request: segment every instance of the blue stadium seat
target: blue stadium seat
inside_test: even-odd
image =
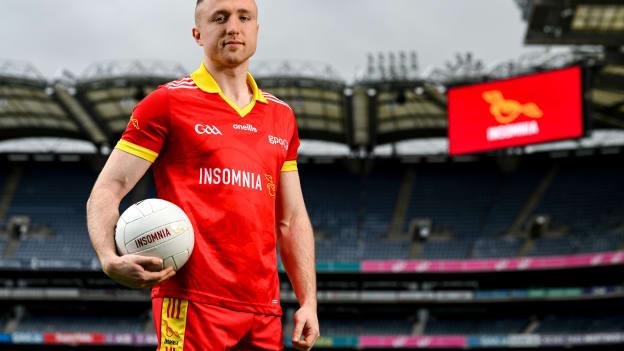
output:
[[[516,334],[522,332],[529,322],[528,318],[516,317],[488,318],[485,317],[481,318],[466,319],[460,318],[438,318],[432,317],[428,320],[424,334],[431,335],[459,335],[498,334]]]
[[[535,210],[533,214],[548,214],[551,218],[551,228],[563,230],[566,234],[562,240],[545,238],[536,241],[534,248],[530,254],[533,256],[615,250],[621,248],[624,243],[624,219],[621,214],[624,213],[624,183],[622,179],[624,168],[620,163],[598,163],[588,167],[583,164],[570,163],[561,165],[556,176],[539,205]]]
[[[617,332],[624,332],[624,316],[579,316],[549,315],[544,317],[535,331],[538,334],[561,334],[573,332],[580,333]]]
[[[34,226],[47,226],[53,231],[53,237],[49,239],[33,239],[23,240],[16,254],[16,258],[29,259],[33,257],[41,258],[66,259],[83,259],[87,260],[96,257],[91,247],[86,227],[85,204],[96,175],[83,166],[75,165],[63,165],[63,167],[34,167],[25,169],[10,208],[7,215],[24,215],[29,216]]]
[[[496,166],[483,164],[446,164],[418,167],[406,217],[405,231],[411,218],[428,218],[432,220],[434,233],[443,232],[449,240],[432,239],[424,243],[421,259],[451,259],[515,257],[523,246],[524,239],[510,238],[504,235],[551,165],[527,165],[509,173],[501,173]],[[385,238],[393,218],[401,182],[408,167],[375,169],[363,176],[340,167],[316,165],[301,165],[300,174],[306,203],[315,231],[324,235],[317,243],[317,260],[343,262],[370,259],[410,259],[410,241],[392,241]],[[624,247],[624,201],[624,186],[620,179],[624,167],[616,164],[598,164],[594,168],[564,163],[532,215],[547,214],[552,217],[552,227],[562,229],[563,236],[556,238],[548,236],[535,240],[529,256],[557,255],[616,250]],[[73,259],[85,261],[95,259],[86,230],[84,205],[97,174],[81,164],[63,164],[59,166],[41,165],[25,169],[7,216],[26,215],[31,218],[32,227],[49,227],[53,234],[48,239],[23,239],[16,253],[17,259]],[[155,197],[154,187],[149,180],[146,197]],[[0,170],[0,185],[6,179],[7,169]],[[127,197],[121,207],[122,212],[130,202]]]
[[[143,320],[139,318],[107,316],[106,317],[86,316],[37,315],[32,316],[28,316],[21,320],[16,329],[17,332],[90,332],[113,333],[140,333],[145,332],[145,328],[147,324],[147,319]]]
[[[406,320],[382,318],[383,319],[365,319],[361,320],[355,319],[323,319],[322,324],[322,332],[324,336],[334,336],[389,335],[410,335],[412,332],[413,323]]]

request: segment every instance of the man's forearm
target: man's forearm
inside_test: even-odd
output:
[[[310,306],[316,310],[317,304],[314,241],[313,231],[310,222],[306,213],[294,216],[291,221],[280,225],[280,252],[283,264],[294,289],[300,305],[306,305]]]
[[[116,251],[113,231],[116,223],[119,217],[119,200],[111,192],[104,189],[94,189],[87,203],[87,223],[88,231],[92,244],[102,265],[106,259],[111,256],[116,255]]]

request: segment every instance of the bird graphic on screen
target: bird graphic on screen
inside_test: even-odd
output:
[[[483,99],[490,104],[490,112],[500,124],[506,124],[510,123],[517,119],[521,114],[531,118],[539,118],[543,117],[543,111],[534,103],[528,103],[522,104],[515,100],[505,99],[501,91],[499,90],[490,90],[484,92],[482,95]]]

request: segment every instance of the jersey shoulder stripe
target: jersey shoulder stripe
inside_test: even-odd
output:
[[[177,80],[167,83],[167,85],[175,85],[187,82],[192,82],[191,78],[187,76]]]
[[[181,79],[165,84],[165,87],[171,90],[178,89],[198,89],[198,88],[190,77],[189,78],[188,76]]]
[[[273,95],[269,93],[262,91],[262,93],[266,100],[274,102],[285,106],[292,110],[292,108],[285,102],[279,99]]]

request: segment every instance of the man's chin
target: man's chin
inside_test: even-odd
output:
[[[252,55],[248,55],[236,54],[234,55],[226,55],[220,60],[223,65],[230,68],[233,68],[241,65],[248,61],[251,56]]]

